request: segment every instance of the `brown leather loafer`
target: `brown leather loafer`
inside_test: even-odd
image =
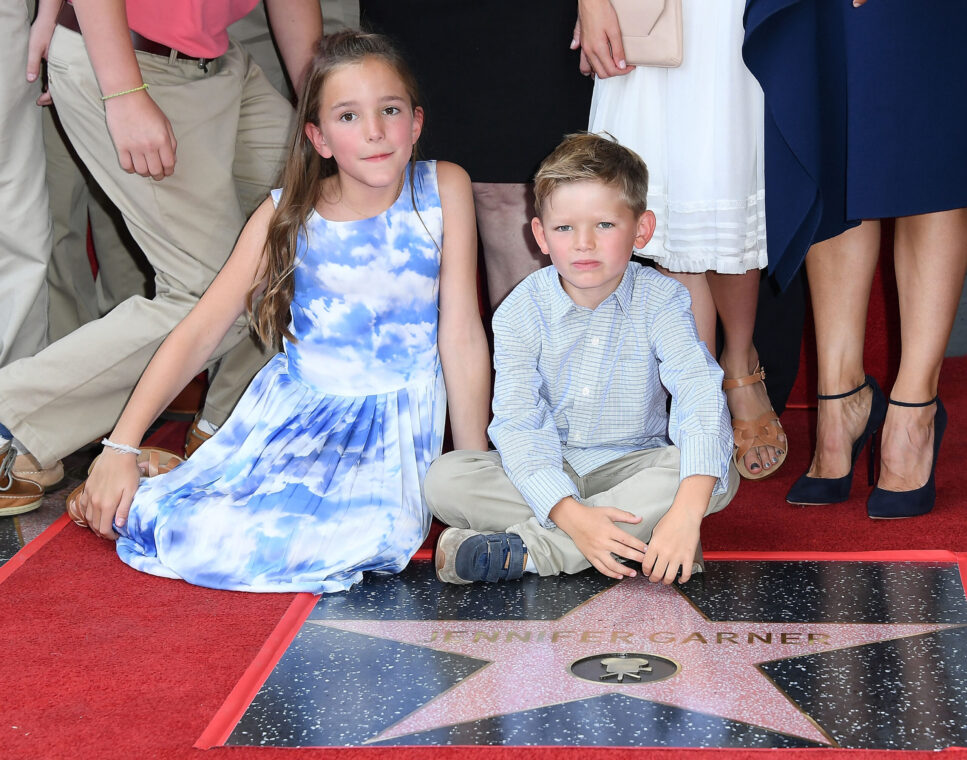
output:
[[[0,516],[11,516],[25,513],[33,510],[41,506],[44,490],[40,485],[30,480],[23,480],[15,476],[13,470],[16,454],[7,443],[0,451]]]
[[[45,492],[56,490],[63,482],[65,473],[62,461],[58,460],[51,467],[43,468],[35,457],[29,454],[23,453],[16,457],[13,468],[13,475],[20,480],[30,480],[40,485]]]

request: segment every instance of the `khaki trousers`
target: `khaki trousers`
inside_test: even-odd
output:
[[[164,337],[192,308],[227,258],[248,214],[276,181],[282,165],[293,118],[292,108],[236,44],[205,71],[192,62],[139,53],[138,58],[150,94],[171,121],[178,143],[175,173],[159,182],[122,171],[106,126],[103,104],[81,35],[57,26],[51,42],[48,59],[50,87],[64,129],[91,175],[115,204],[155,272],[155,298],[131,297],[106,315],[83,326],[30,359],[20,360],[0,371],[0,419],[45,467],[112,428],[139,376]],[[215,360],[241,343],[241,354],[230,357],[233,371],[247,382],[271,353],[257,350],[242,316],[213,354]]]
[[[25,79],[28,33],[28,9],[25,0],[4,0],[0,5],[0,150],[0,368],[11,361],[37,353],[46,343],[48,299],[46,281],[47,266],[51,251],[51,236],[40,108],[34,103],[40,92],[39,82],[28,84]]]
[[[119,212],[88,174],[60,128],[55,108],[43,108],[43,130],[46,155],[46,172],[53,232],[53,248],[47,275],[49,294],[48,340],[56,341],[89,321],[99,318],[132,295],[147,296],[149,291],[148,271],[150,267],[128,232]],[[87,238],[88,223],[99,268],[95,279],[88,257]]]
[[[559,528],[547,529],[541,526],[532,511],[506,474],[497,451],[454,451],[440,457],[429,467],[424,484],[425,499],[432,513],[447,525],[481,531],[509,532],[520,536],[541,576],[580,572],[591,566],[569,536]],[[582,502],[590,506],[607,506],[621,508],[643,518],[637,525],[617,523],[618,527],[647,543],[655,526],[671,506],[680,482],[680,453],[676,446],[634,452],[604,465],[580,478],[565,461],[563,469],[576,485]],[[739,475],[730,464],[729,487],[725,493],[713,495],[706,515],[723,509],[732,499],[738,487]],[[695,559],[701,563],[701,545]]]

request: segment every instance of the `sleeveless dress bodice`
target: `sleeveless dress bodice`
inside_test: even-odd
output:
[[[431,521],[420,491],[428,465],[441,452],[445,415],[445,393],[437,346],[438,301],[442,216],[434,162],[418,162],[393,206],[377,217],[351,222],[331,222],[312,212],[296,253],[291,330],[295,338],[257,374],[227,422],[183,464],[168,474],[142,480],[117,546],[121,559],[138,570],[210,587],[254,591],[338,592],[359,581],[364,571],[399,572],[423,542]]]

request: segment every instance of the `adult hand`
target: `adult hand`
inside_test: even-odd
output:
[[[853,0],[853,7],[859,7],[865,4],[867,0]]]
[[[141,90],[105,100],[107,126],[116,149],[121,167],[127,172],[159,180],[173,173],[176,159],[176,141],[172,127],[166,116],[145,91]]]
[[[41,61],[46,59],[50,42],[56,23],[56,16],[41,12],[31,26],[28,41],[28,51],[26,73],[27,82],[35,82],[40,75]],[[52,101],[49,91],[44,90],[36,101],[37,105],[44,106],[51,105]]]
[[[619,579],[637,575],[633,569],[617,561],[613,555],[640,562],[644,559],[645,544],[617,526],[618,522],[633,524],[640,522],[641,518],[629,512],[614,507],[588,507],[570,497],[566,497],[551,510],[551,519],[570,536],[579,550],[597,570],[608,577]]]
[[[114,540],[118,537],[113,528],[115,521],[119,526],[126,522],[132,500],[138,485],[141,473],[134,454],[122,453],[106,448],[97,459],[78,499],[80,510],[93,531],[105,539]]]
[[[571,45],[572,50],[581,47],[580,70],[586,75],[593,72],[599,79],[628,73],[635,67],[625,64],[619,21],[609,0],[578,0],[578,16]]]

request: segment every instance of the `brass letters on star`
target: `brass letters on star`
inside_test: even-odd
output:
[[[628,644],[641,643],[689,645],[693,644],[718,645],[808,645],[829,643],[830,637],[827,633],[799,630],[765,630],[740,634],[728,631],[719,631],[702,633],[697,631],[683,633],[668,631],[639,632],[621,631],[557,630],[533,632],[509,629],[503,630],[443,629],[433,631],[425,643],[432,644],[460,643],[523,644],[550,643],[555,644],[591,643],[602,644]]]

